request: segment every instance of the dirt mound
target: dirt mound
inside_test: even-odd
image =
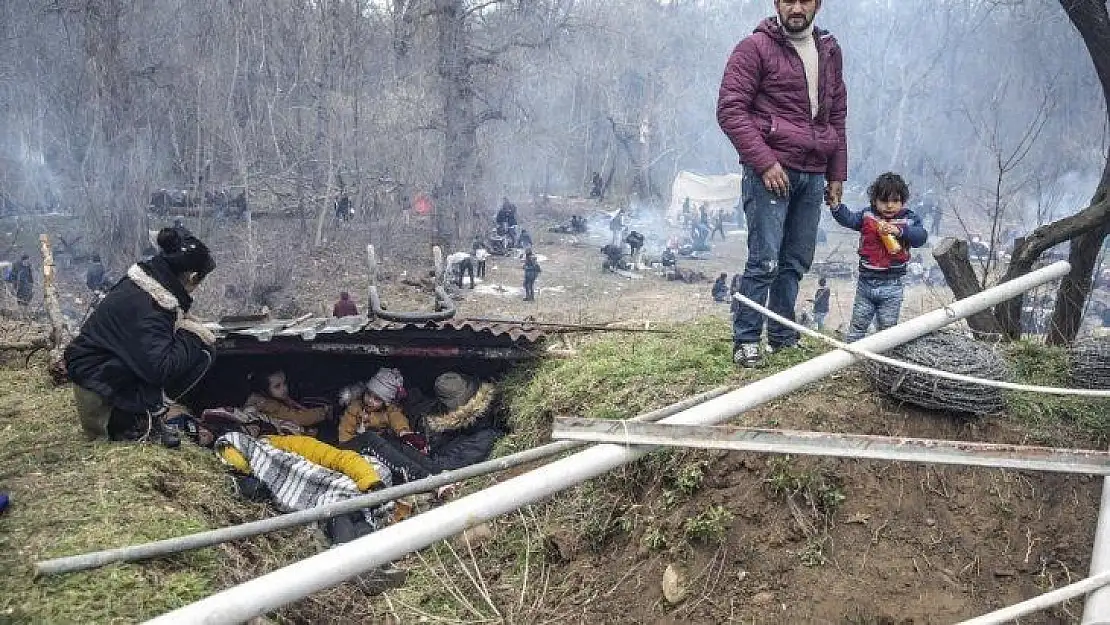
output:
[[[478,546],[460,546],[461,562],[421,558],[429,579],[453,580],[455,598],[445,598],[439,587],[398,591],[395,596],[409,605],[451,605],[430,613],[462,619],[458,597],[476,593],[470,618],[492,618],[497,612],[524,621],[632,623],[950,623],[991,611],[1079,579],[1087,573],[1102,481],[1080,476],[900,463],[673,450],[653,453],[635,464],[591,482],[546,504],[495,524],[494,537]],[[1003,417],[964,423],[941,414],[906,410],[870,393],[861,376],[845,373],[827,383],[744,415],[743,425],[1030,444],[1028,431]],[[1031,623],[1078,622],[1082,603],[1075,601],[1027,620]],[[1096,447],[1095,442],[1073,434],[1072,445]],[[665,599],[663,579],[669,566],[668,591],[674,603]]]
[[[582,586],[602,589],[607,598],[589,603],[583,617],[590,622],[649,622],[662,619],[678,622],[905,623],[950,623],[996,609],[1081,578],[1087,570],[1098,508],[1100,481],[1078,476],[862,461],[721,453],[675,453],[662,476],[645,473],[609,525],[592,529],[613,535],[572,561],[555,565],[563,570],[553,576],[578,577]],[[893,413],[865,397],[829,399],[828,390],[750,414],[745,423],[907,436],[1025,442],[1021,433],[997,421],[972,428],[931,413]],[[687,598],[674,607],[664,600],[661,579],[669,563],[685,571]],[[1076,601],[1028,622],[1068,622],[1076,620],[1082,605]]]

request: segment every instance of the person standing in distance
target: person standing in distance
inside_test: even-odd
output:
[[[740,293],[785,317],[793,320],[800,279],[812,264],[823,201],[827,198],[839,205],[847,175],[847,145],[846,141],[847,95],[843,79],[841,49],[833,36],[813,25],[822,0],[775,0],[776,15],[765,20],[735,47],[727,63],[720,88],[717,111],[719,125],[736,148],[743,168],[742,201],[748,224],[748,253]],[[741,366],[759,366],[762,360],[759,345],[765,318],[755,311],[742,305],[733,316],[734,361]],[[799,333],[767,319],[767,343],[772,352],[797,345]]]

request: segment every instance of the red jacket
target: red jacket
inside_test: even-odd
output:
[[[858,212],[849,210],[845,205],[840,204],[831,211],[834,219],[843,226],[860,232],[858,252],[860,257],[859,270],[861,277],[891,277],[903,275],[911,258],[909,248],[922,247],[927,242],[928,232],[923,226],[920,218],[911,210],[905,209],[894,218],[883,220],[870,207]],[[885,221],[900,228],[902,234],[898,237],[903,249],[897,254],[891,254],[882,243],[878,226],[879,221]]]
[[[777,162],[784,167],[808,173],[823,173],[829,181],[847,180],[847,148],[846,139],[847,95],[842,73],[842,52],[835,38],[826,31],[814,29],[819,60],[819,104],[816,117],[812,117],[805,72],[801,58],[787,39],[776,18],[768,18],[736,46],[727,63],[720,88],[717,112],[719,125],[735,146],[741,162],[752,167],[761,174]]]
[[[334,304],[332,316],[334,317],[357,316],[358,312],[356,304],[351,299],[340,299]]]

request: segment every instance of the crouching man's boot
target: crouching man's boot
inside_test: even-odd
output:
[[[151,432],[151,438],[152,442],[159,442],[164,446],[171,449],[178,448],[181,444],[180,432],[176,426],[166,422],[164,418],[165,412],[161,414],[150,416]]]

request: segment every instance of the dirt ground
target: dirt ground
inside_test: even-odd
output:
[[[555,622],[610,623],[806,623],[858,625],[915,625],[955,623],[1026,599],[1086,576],[1102,481],[1083,476],[849,460],[781,457],[727,452],[687,452],[678,466],[700,466],[705,475],[688,495],[652,467],[607,480],[602,489],[626,489],[591,511],[606,522],[581,524],[569,532],[558,524],[548,528],[552,587],[542,610],[530,616]],[[1023,432],[1001,418],[971,423],[896,406],[865,390],[853,373],[849,373],[743,416],[742,425],[1028,444]],[[689,521],[716,507],[729,511],[721,536],[699,542],[689,539]],[[1076,601],[1022,619],[1020,623],[1078,623],[1083,603]],[[679,571],[684,598],[673,605],[665,599],[661,580],[668,565]],[[789,496],[772,488],[786,473],[805,485]],[[815,492],[834,492],[839,502],[826,511],[815,509]],[[490,569],[508,564],[480,559]]]
[[[696,492],[665,505],[664,487],[658,479],[634,486],[622,514],[626,528],[588,548],[580,535],[549,566],[553,589],[535,615],[551,622],[671,623],[804,623],[905,624],[948,623],[996,609],[1085,576],[1099,499],[1099,482],[1084,477],[824,459],[795,459],[774,469],[766,456],[705,453],[706,474]],[[728,314],[728,305],[714,303],[709,293],[713,275],[741,271],[745,256],[745,235],[733,229],[707,260],[679,262],[710,277],[710,281],[693,285],[667,281],[648,269],[632,280],[601,271],[600,247],[609,241],[598,205],[567,204],[543,213],[525,210],[523,224],[531,231],[542,266],[536,302],[521,302],[522,269],[520,259],[491,258],[486,281],[460,292],[459,315],[579,323],[627,321],[681,321]],[[375,242],[382,256],[382,293],[391,310],[429,306],[429,292],[402,282],[421,278],[431,269],[430,226],[416,218],[402,233],[385,237],[356,222],[328,228],[328,243],[320,250],[307,249],[299,221],[258,220],[255,225],[256,272],[288,277],[288,285],[272,300],[286,312],[326,314],[339,290],[349,290],[362,311],[366,305],[365,244]],[[835,377],[827,384],[747,414],[744,424],[864,433],[1027,443],[1024,433],[1000,418],[970,424],[890,405],[854,382]],[[258,304],[245,304],[235,290],[250,282],[243,224],[202,226],[196,228],[215,251],[219,268],[196,294],[200,316],[257,311]],[[767,487],[776,470],[828,481],[844,498],[831,514],[819,514],[801,490],[790,498]],[[725,506],[733,517],[722,540],[676,550],[687,520],[714,506]],[[89,303],[82,266],[59,261],[63,306],[80,317]],[[856,235],[829,222],[827,243],[818,246],[817,259],[854,261]],[[0,248],[35,250],[11,232],[72,234],[72,221],[57,220],[19,229],[0,223]],[[908,288],[903,317],[911,317],[949,302],[948,289]],[[850,314],[854,281],[834,279],[829,327],[842,330]],[[680,570],[688,588],[688,597],[675,606],[663,600],[660,581],[668,564]],[[567,219],[572,212],[594,216],[588,236],[575,237],[547,232],[548,227]],[[1032,623],[1078,623],[1079,602],[1022,621]],[[816,276],[808,275],[802,282],[799,313],[816,288]],[[649,235],[648,252],[677,231],[657,228]],[[667,536],[671,547],[645,547],[650,531]],[[108,269],[118,276],[127,266],[121,263]],[[41,314],[41,295],[32,309]]]
[[[541,209],[522,205],[522,223],[532,234],[543,271],[537,283],[537,302],[522,302],[522,260],[511,257],[492,257],[485,278],[474,291],[465,288],[459,292],[459,316],[509,318],[578,323],[603,323],[634,320],[683,321],[707,315],[728,316],[728,304],[715,304],[710,295],[711,280],[722,271],[730,276],[742,270],[746,254],[746,235],[734,225],[726,225],[727,239],[714,241],[711,257],[704,260],[680,259],[680,267],[704,273],[710,281],[695,285],[668,281],[651,269],[636,272],[635,280],[602,271],[600,248],[610,240],[604,212],[616,207],[570,199]],[[212,318],[225,314],[259,312],[261,299],[248,302],[243,296],[253,282],[284,282],[282,289],[266,298],[275,314],[328,314],[340,290],[348,290],[362,311],[366,305],[366,244],[375,243],[381,262],[380,289],[385,302],[394,309],[430,307],[430,293],[403,283],[421,278],[432,268],[430,220],[412,215],[407,223],[394,224],[389,233],[377,232],[361,221],[328,224],[325,245],[313,250],[304,228],[312,226],[297,219],[260,219],[253,222],[255,272],[249,271],[246,226],[241,222],[185,222],[212,247],[218,263],[217,270],[196,293],[198,314]],[[37,258],[37,232],[72,238],[80,234],[77,220],[57,217],[0,220],[0,247],[16,257],[21,250]],[[86,312],[91,297],[84,285],[84,264],[59,255],[57,263],[63,309],[79,319]],[[854,261],[856,234],[837,227],[826,215],[828,242],[817,246],[816,261]],[[832,297],[828,326],[833,329],[844,327],[850,315],[855,281],[831,279]],[[949,301],[948,290],[916,286],[908,288],[903,316],[913,316]],[[666,238],[680,234],[680,229],[634,221],[631,227],[647,233],[646,255],[657,254]],[[591,216],[590,233],[578,237],[548,232],[549,227],[567,221],[572,212]],[[804,300],[816,291],[816,276],[811,272],[802,282],[797,313],[811,306]],[[32,312],[41,317],[41,271],[38,267]],[[126,258],[107,260],[109,273],[119,277],[126,269]],[[152,216],[149,228],[165,225]],[[95,250],[86,243],[82,247],[88,254]]]

